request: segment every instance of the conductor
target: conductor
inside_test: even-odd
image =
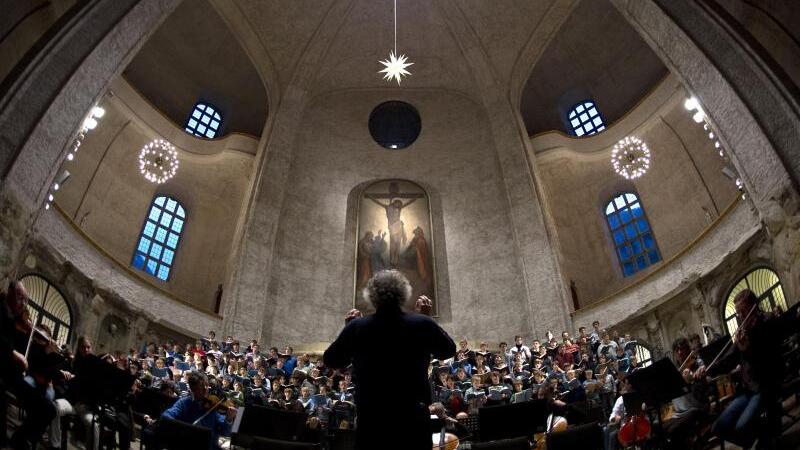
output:
[[[348,314],[349,322],[323,355],[325,365],[335,368],[344,368],[351,364],[356,387],[357,425],[356,448],[361,450],[380,448],[431,449],[431,437],[428,406],[431,402],[431,394],[427,378],[431,356],[443,360],[455,355],[455,344],[445,331],[426,315],[430,313],[430,301],[423,296],[417,302],[416,310],[423,314],[403,312],[402,308],[411,298],[411,286],[403,274],[395,270],[377,272],[368,282],[364,290],[364,298],[371,301],[376,310],[375,314],[363,317],[355,310]],[[388,402],[385,381],[387,364],[397,364],[390,356],[403,354],[405,392]]]

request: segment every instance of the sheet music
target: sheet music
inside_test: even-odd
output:
[[[243,407],[238,407],[236,417],[232,426],[232,433],[238,433],[238,430],[240,427],[245,408]]]

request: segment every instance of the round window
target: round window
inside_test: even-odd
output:
[[[369,116],[369,130],[372,137],[378,144],[387,149],[402,149],[408,147],[418,138],[421,128],[421,120],[418,111],[410,104],[399,101],[388,101],[377,106]]]

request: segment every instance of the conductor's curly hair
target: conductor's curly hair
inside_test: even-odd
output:
[[[385,307],[401,307],[411,298],[412,290],[410,283],[406,277],[400,272],[396,270],[383,270],[375,274],[367,283],[363,291],[363,297],[372,303],[376,310],[382,309]]]

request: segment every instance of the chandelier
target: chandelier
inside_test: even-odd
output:
[[[615,172],[627,179],[635,179],[640,177],[646,173],[650,165],[650,151],[647,145],[643,141],[636,137],[632,136],[628,136],[618,142],[612,149],[611,161]]]
[[[411,75],[411,74],[406,68],[414,64],[406,61],[409,59],[403,54],[398,54],[397,49],[397,20],[396,7],[397,1],[394,0],[394,50],[390,51],[389,58],[379,62],[384,65],[384,68],[377,73],[384,73],[384,77],[387,81],[396,80],[399,86],[400,85],[402,76]]]
[[[165,140],[160,139],[156,139],[143,147],[139,155],[139,163],[140,173],[149,181],[154,183],[161,184],[172,178],[177,172],[179,165],[178,156],[174,146]]]

